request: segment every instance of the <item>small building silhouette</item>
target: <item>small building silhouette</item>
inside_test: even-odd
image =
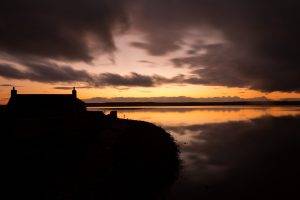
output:
[[[84,102],[77,98],[77,92],[74,86],[71,94],[18,94],[17,90],[13,87],[11,91],[11,96],[9,101],[7,105],[7,111],[13,113],[24,114],[28,115],[35,114],[48,114],[52,115],[59,114],[69,114],[85,112],[86,111],[86,107]]]

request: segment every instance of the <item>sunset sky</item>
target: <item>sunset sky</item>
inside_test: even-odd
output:
[[[299,14],[297,1],[237,0],[72,0],[55,1],[51,0],[11,0],[0,2],[0,104],[6,102],[12,85],[17,87],[19,93],[69,93],[73,85],[78,88],[80,98],[85,99],[96,97],[110,98],[115,97],[176,97],[180,96],[197,98],[202,97],[222,97],[235,96],[243,98],[251,98],[264,96],[271,99],[292,98],[300,98],[300,63],[298,46],[299,42]]]

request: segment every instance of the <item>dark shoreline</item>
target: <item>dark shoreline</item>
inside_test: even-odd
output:
[[[27,114],[19,115],[12,113],[0,113],[2,146],[5,150],[3,161],[4,182],[8,183],[5,189],[14,200],[24,196],[30,199],[63,199],[57,197],[69,197],[66,199],[112,199],[142,199],[151,200],[163,198],[168,192],[178,177],[180,169],[179,148],[172,136],[162,128],[148,122],[120,119],[112,119],[105,116],[100,112],[87,112],[82,113],[59,115],[48,115],[44,114],[36,115]]]
[[[87,108],[88,107],[124,107],[145,106],[300,106],[300,101],[238,101],[236,102],[114,102],[94,103],[86,103]]]

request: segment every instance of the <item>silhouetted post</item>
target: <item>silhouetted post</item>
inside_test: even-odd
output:
[[[11,91],[11,98],[15,98],[17,95],[17,89],[16,91],[14,86],[13,89]]]
[[[74,98],[77,98],[77,92],[75,88],[76,87],[73,87],[72,94]]]

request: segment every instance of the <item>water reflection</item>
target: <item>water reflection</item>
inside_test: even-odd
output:
[[[121,118],[126,118],[147,121],[163,126],[186,125],[200,124],[215,123],[221,123],[231,121],[236,121],[249,120],[260,117],[265,116],[277,116],[275,117],[294,115],[292,116],[300,115],[300,107],[273,107],[251,106],[244,107],[238,106],[195,106],[193,107],[154,107],[116,108],[103,108],[99,107],[89,108],[89,110],[101,110],[105,112],[112,110],[118,110],[119,116]]]
[[[296,192],[297,173],[299,175],[300,169],[298,157],[300,152],[299,146],[300,122],[300,117],[276,117],[266,116],[249,121],[231,122],[202,125],[195,125],[180,127],[168,127],[176,134],[181,135],[188,131],[193,136],[190,142],[181,145],[182,151],[182,156],[185,163],[185,167],[183,173],[183,179],[178,183],[174,192],[174,199],[183,199],[188,196],[188,199],[216,199],[223,198],[244,199],[269,199],[273,197],[279,197],[286,198]]]
[[[241,199],[255,199],[288,198],[296,194],[298,178],[300,170],[298,159],[300,151],[299,147],[300,137],[300,107],[195,107],[197,108],[176,108],[126,109],[120,110],[120,116],[124,115],[129,118],[150,121],[159,124],[173,135],[179,143],[181,150],[181,157],[183,161],[183,168],[181,177],[173,189],[170,199],[218,199],[222,198]]]

